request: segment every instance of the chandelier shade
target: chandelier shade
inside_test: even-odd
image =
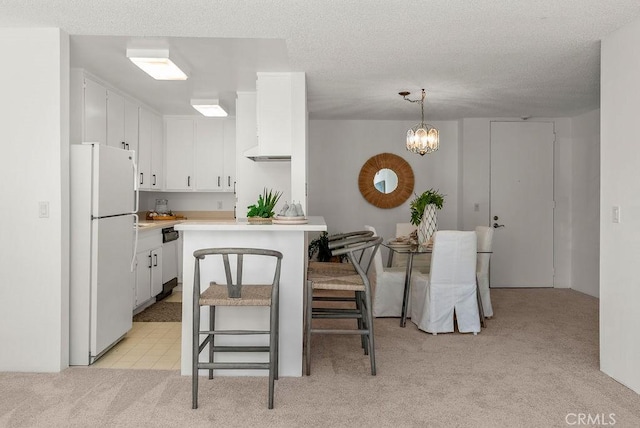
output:
[[[400,92],[399,94],[406,100],[412,102],[421,102],[421,122],[408,130],[406,137],[406,149],[411,152],[422,155],[432,153],[438,150],[439,146],[439,132],[434,126],[424,123],[424,106],[425,92],[422,88],[422,97],[418,100],[411,100],[407,98],[408,92]]]

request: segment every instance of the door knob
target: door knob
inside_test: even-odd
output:
[[[494,223],[493,226],[493,228],[496,228],[505,227],[505,225],[496,223]]]

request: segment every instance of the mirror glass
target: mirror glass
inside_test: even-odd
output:
[[[382,169],[378,170],[374,177],[373,182],[375,189],[384,194],[388,194],[393,192],[397,188],[398,182],[398,178],[396,173],[392,170],[387,168]]]

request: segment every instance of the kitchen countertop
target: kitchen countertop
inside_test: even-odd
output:
[[[309,216],[308,223],[302,224],[249,224],[246,219],[212,220],[188,220],[180,222],[175,228],[182,231],[327,231],[327,226],[322,216]]]
[[[138,223],[138,231],[140,232],[152,230],[156,230],[168,227],[174,226],[188,220],[181,219],[179,220],[159,220],[155,221],[145,220],[140,220]]]
[[[233,215],[233,211],[186,211],[174,212],[179,218],[172,220],[147,220],[147,211],[141,211],[137,214],[139,215],[138,230],[140,232],[151,230],[156,230],[174,226],[186,222],[197,222],[204,221],[216,223],[219,222],[227,223],[236,221]]]

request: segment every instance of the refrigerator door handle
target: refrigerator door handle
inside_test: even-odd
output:
[[[136,256],[137,252],[138,238],[139,230],[138,232],[139,226],[138,227],[139,220],[139,216],[136,214],[131,214],[134,218],[134,241],[132,258],[130,268],[130,272],[134,272],[137,266],[137,260]],[[136,194],[137,196],[137,192],[136,190]]]

